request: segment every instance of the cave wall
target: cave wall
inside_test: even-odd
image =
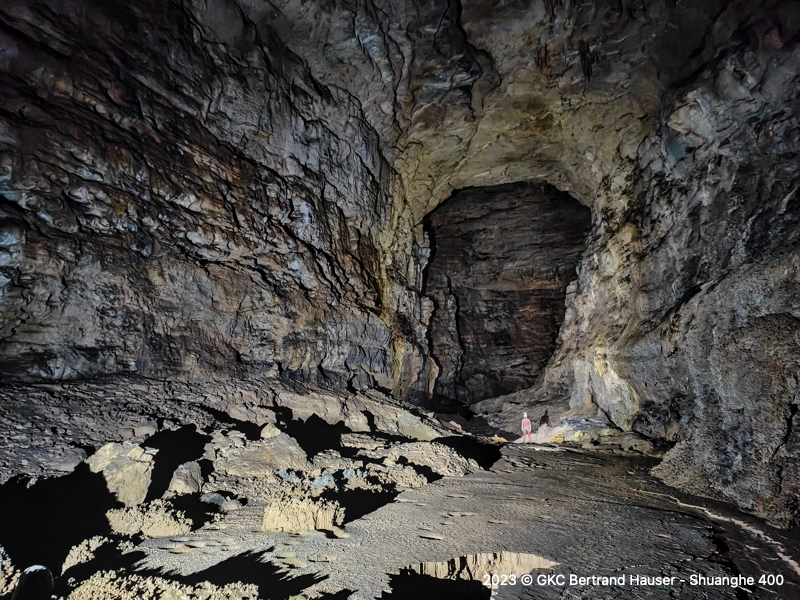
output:
[[[430,322],[430,352],[439,369],[433,395],[438,404],[451,400],[461,404],[468,404],[530,387],[552,354],[564,316],[566,288],[576,276],[576,267],[583,251],[583,237],[591,222],[590,210],[566,194],[547,186],[531,184],[512,184],[483,188],[468,188],[457,192],[425,218],[432,252],[429,259],[423,292],[435,302]]]
[[[386,195],[389,168],[380,151],[378,138],[355,101],[340,90],[320,86],[266,25],[258,28],[232,3],[188,4],[173,3],[3,2],[0,38],[0,144],[2,211],[2,335],[0,369],[4,380],[43,380],[132,373],[156,377],[213,378],[264,372],[367,386],[395,387],[391,325],[381,320],[374,232],[392,209]]]
[[[693,24],[705,35],[692,40],[690,25],[678,54],[671,54],[685,76],[670,80],[670,68],[659,68],[651,84],[665,86],[658,110],[635,135],[641,141],[628,146],[624,127],[613,139],[620,144],[609,154],[606,144],[585,144],[587,163],[597,178],[593,199],[595,221],[574,293],[569,294],[560,347],[534,389],[497,400],[493,422],[513,430],[525,408],[537,419],[548,408],[560,418],[592,417],[675,444],[656,471],[665,481],[691,491],[735,502],[784,526],[797,521],[800,502],[800,438],[797,385],[800,370],[798,306],[798,103],[798,3],[749,4],[732,2],[717,7]],[[601,87],[612,75],[601,61],[592,67]]]
[[[588,415],[676,444],[659,472],[671,484],[726,499],[785,524],[798,514],[798,359],[797,132],[800,12],[797,1],[753,0],[638,0],[447,2],[443,0],[348,2],[219,0],[118,2],[6,0],[0,7],[0,192],[2,215],[0,354],[4,381],[39,381],[131,373],[198,380],[259,374],[314,378],[357,387],[380,386],[404,397],[424,396],[437,376],[427,337],[434,304],[421,293],[430,250],[422,220],[456,190],[538,180],[570,193],[592,209],[593,220],[576,287],[570,289],[556,353],[534,387],[497,400],[491,420],[512,429],[523,409],[555,418]]]

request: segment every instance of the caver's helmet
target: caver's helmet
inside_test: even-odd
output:
[[[523,413],[523,417],[526,418],[527,418],[527,413]]]

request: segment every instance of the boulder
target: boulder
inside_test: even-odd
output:
[[[136,506],[145,500],[151,480],[151,476],[154,465],[153,460],[158,449],[144,448],[131,442],[109,443],[102,447],[93,455],[86,460],[92,472],[102,473],[106,480],[109,490],[116,495],[117,499],[128,507]]]
[[[261,438],[266,439],[272,438],[277,436],[281,434],[281,431],[273,424],[267,423],[262,429],[260,434]]]
[[[259,477],[276,470],[285,469],[303,471],[310,470],[310,466],[305,452],[295,440],[286,434],[282,433],[271,438],[257,441],[248,441],[244,446],[228,448],[215,462],[215,469],[230,476],[247,477]]]
[[[174,473],[171,480],[166,493],[167,496],[198,493],[201,490],[203,482],[202,472],[199,463],[195,461],[191,461],[183,464],[178,467]]]

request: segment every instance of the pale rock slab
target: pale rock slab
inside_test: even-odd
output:
[[[228,475],[242,477],[258,477],[277,470],[284,469],[307,471],[310,467],[306,453],[294,439],[283,433],[268,439],[248,442],[240,447],[232,447],[223,451],[222,456],[215,461],[215,469]]]
[[[443,476],[455,476],[459,477],[480,470],[479,466],[474,460],[466,458],[447,446],[434,442],[427,443],[423,442],[414,442],[397,444],[385,449],[369,450],[363,450],[359,453],[372,458],[387,458],[396,463],[401,458],[406,459],[409,463],[430,468],[436,473]]]
[[[90,469],[96,473],[102,473],[106,480],[109,490],[116,495],[118,500],[128,507],[132,507],[144,502],[151,480],[152,471],[154,466],[153,460],[158,450],[150,448],[145,449],[138,445],[131,442],[109,443],[102,447],[93,455],[87,459]]]
[[[199,492],[202,488],[203,480],[201,467],[197,461],[190,461],[179,466],[174,473],[169,484],[166,495],[174,495],[191,494]]]

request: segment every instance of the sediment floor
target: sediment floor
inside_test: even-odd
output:
[[[197,531],[176,541],[154,538],[141,546],[147,554],[144,566],[187,574],[208,569],[227,557],[246,552],[262,553],[260,559],[289,567],[292,576],[311,576],[318,581],[302,590],[306,596],[350,590],[354,600],[377,598],[389,591],[404,566],[420,572],[420,563],[451,562],[449,572],[455,576],[461,556],[504,553],[494,564],[494,575],[509,575],[508,585],[498,585],[493,594],[499,598],[800,598],[800,567],[797,563],[797,549],[784,534],[725,506],[679,494],[648,476],[651,459],[529,445],[508,445],[491,470],[456,478],[445,478],[418,489],[402,492],[395,501],[347,525],[345,539],[314,535],[265,534],[259,531],[261,509],[253,503],[222,521],[218,529]],[[729,578],[737,575],[755,577],[756,584],[739,588],[692,581],[692,576]],[[570,574],[581,577],[625,576],[625,585],[604,586],[587,583],[570,585]],[[542,558],[542,567],[532,569],[533,584],[524,586],[519,568],[535,561],[530,555]],[[782,586],[757,583],[761,576],[782,576]],[[426,595],[425,578],[416,578],[422,598]],[[669,584],[652,584],[653,577],[673,578]]]

